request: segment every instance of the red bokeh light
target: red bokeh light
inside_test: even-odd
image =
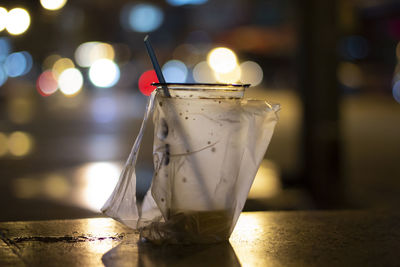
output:
[[[49,70],[44,72],[38,77],[36,84],[37,91],[43,96],[48,96],[52,94],[56,91],[58,87],[58,83],[52,72],[52,71]]]
[[[140,76],[138,84],[139,85],[139,89],[144,95],[149,96],[156,88],[156,86],[152,86],[151,83],[157,83],[159,82],[155,71],[153,70],[149,70],[145,72]]]

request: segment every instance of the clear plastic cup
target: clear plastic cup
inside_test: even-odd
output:
[[[153,154],[155,170],[151,190],[151,195],[166,222],[152,224],[144,229],[143,236],[152,240],[162,240],[171,243],[208,243],[224,241],[228,239],[237,221],[256,173],[269,143],[277,118],[278,105],[271,105],[263,100],[243,100],[244,90],[250,85],[218,84],[167,84],[171,97],[164,96],[162,83],[158,85],[153,118],[155,128]]]

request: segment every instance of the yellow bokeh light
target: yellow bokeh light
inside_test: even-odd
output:
[[[40,184],[40,180],[37,179],[33,177],[23,177],[25,178],[20,178],[14,179],[12,183],[12,187],[14,195],[18,198],[23,198],[27,199],[28,198],[32,198],[39,195],[40,193],[40,189],[41,185]]]
[[[24,132],[17,131],[12,133],[11,133],[8,139],[8,144],[9,152],[13,155],[19,157],[25,156],[31,152],[33,145],[33,139],[29,134]]]
[[[17,124],[23,124],[29,122],[32,118],[34,114],[34,109],[33,102],[31,99],[24,97],[17,97],[10,100],[7,107],[8,114],[10,121],[11,121]]]
[[[62,72],[63,72],[67,69],[74,68],[75,66],[72,60],[68,58],[59,58],[54,64],[52,68],[53,75],[58,79]]]
[[[52,54],[52,55],[47,56],[43,62],[42,66],[42,70],[51,70],[56,62],[60,59],[61,59],[61,56],[56,54]]]
[[[43,184],[43,189],[45,194],[52,198],[59,199],[60,199],[66,196],[70,191],[70,187],[65,177],[62,176],[57,174],[51,174],[44,179]]]
[[[18,35],[23,33],[29,28],[30,24],[30,16],[27,10],[26,10],[22,8],[14,8],[8,12],[6,20],[6,29],[10,34],[14,35]]]
[[[81,73],[78,69],[74,68],[68,68],[61,73],[58,79],[59,88],[61,92],[65,95],[70,96],[76,95],[81,89],[83,85],[83,77]]]
[[[363,74],[361,68],[357,65],[353,63],[347,62],[345,62],[338,65],[338,80],[344,85],[351,88],[357,88],[361,86],[362,86],[363,80]]]
[[[109,44],[105,43],[99,43],[94,46],[93,49],[90,54],[91,54],[91,56],[94,60],[95,61],[99,59],[105,59],[114,60],[115,54],[114,48]]]
[[[282,186],[279,173],[278,168],[272,161],[264,159],[257,173],[249,193],[249,199],[260,199],[271,198],[277,195],[281,192]]]
[[[210,51],[207,57],[207,62],[212,69],[216,72],[221,73],[228,73],[234,70],[237,65],[237,58],[234,52],[231,50],[227,48],[223,47],[219,47]]]
[[[40,2],[43,7],[44,8],[48,10],[56,10],[60,9],[66,4],[67,0],[40,0]]]
[[[0,31],[3,31],[6,27],[7,17],[8,13],[6,9],[2,7],[0,7]]]
[[[236,66],[232,71],[225,73],[221,73],[215,72],[215,76],[218,82],[225,83],[235,83],[239,81],[241,77],[241,68],[238,66]]]
[[[6,155],[8,151],[8,139],[6,135],[6,134],[0,132],[0,157]]]
[[[75,59],[78,65],[82,67],[89,67],[96,61],[101,59],[105,59],[114,60],[115,56],[115,52],[114,48],[110,44],[98,42],[86,42],[79,45],[75,52]]]

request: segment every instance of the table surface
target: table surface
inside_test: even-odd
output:
[[[229,242],[211,245],[195,246],[155,246],[138,242],[138,233],[109,218],[100,218],[68,220],[13,222],[0,223],[0,266],[175,266],[313,266],[400,266],[400,213],[381,211],[293,211],[291,212],[246,212],[242,213]]]

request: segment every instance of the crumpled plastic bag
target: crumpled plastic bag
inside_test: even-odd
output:
[[[230,99],[190,99],[168,98],[157,95],[155,100],[153,121],[155,126],[153,151],[154,173],[151,187],[147,193],[140,209],[137,208],[135,189],[136,178],[134,165],[125,168],[113,193],[102,209],[105,214],[118,220],[134,229],[140,229],[142,238],[157,244],[168,243],[180,244],[221,242],[228,239],[242,210],[252,183],[271,139],[278,116],[279,105],[272,105],[262,100]]]

